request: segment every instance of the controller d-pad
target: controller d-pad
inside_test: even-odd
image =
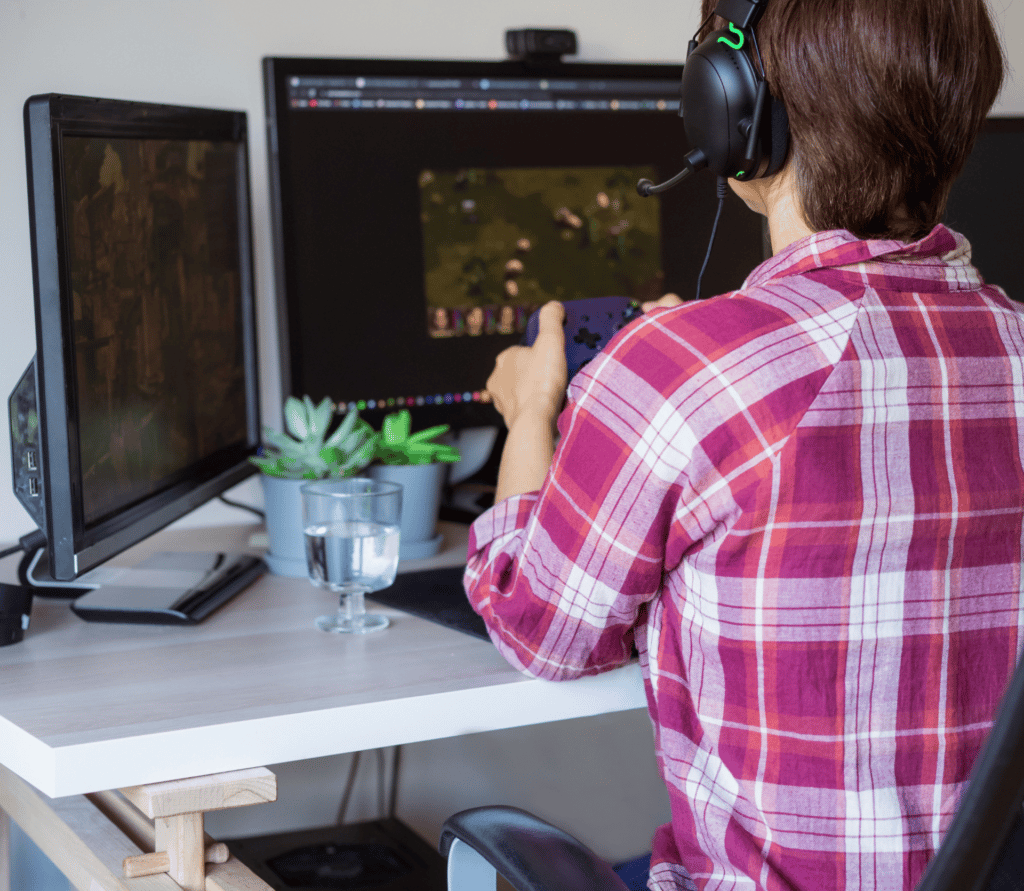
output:
[[[602,333],[593,332],[586,328],[581,328],[576,334],[573,339],[575,343],[585,346],[589,350],[595,350],[602,337]]]

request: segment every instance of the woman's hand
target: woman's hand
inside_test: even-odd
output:
[[[508,426],[508,433],[501,459],[494,501],[499,502],[511,496],[540,489],[550,467],[555,447],[555,422],[564,402],[567,384],[567,369],[563,323],[565,315],[564,307],[559,302],[550,302],[540,310],[538,336],[531,347],[516,346],[503,351],[498,357],[494,371],[487,382],[487,392]]]
[[[486,385],[487,392],[509,428],[525,413],[553,424],[561,409],[565,396],[567,384],[567,370],[563,324],[565,316],[564,306],[552,300],[542,308],[539,315],[538,335],[531,347],[513,346],[503,351],[497,358],[495,368]]]

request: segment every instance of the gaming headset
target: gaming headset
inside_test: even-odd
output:
[[[782,103],[770,94],[764,75],[764,67],[754,30],[768,0],[719,0],[713,14],[698,28],[697,35],[715,14],[726,20],[728,28],[714,31],[698,44],[695,36],[689,43],[681,84],[680,114],[691,149],[686,156],[684,169],[670,179],[657,185],[645,178],[637,183],[637,192],[644,197],[667,190],[692,173],[705,168],[716,174],[718,205],[705,258],[697,279],[695,297],[700,300],[703,279],[713,247],[730,177],[740,180],[749,180],[775,174],[785,163],[789,147],[788,117]],[[749,42],[753,56],[746,49]]]
[[[774,174],[782,167],[787,157],[789,142],[788,118],[784,106],[768,90],[754,29],[768,0],[719,0],[713,14],[728,21],[728,28],[714,31],[698,44],[696,37],[690,41],[682,75],[680,111],[685,132],[692,149],[686,156],[686,167],[669,181],[656,185],[646,178],[637,184],[638,193],[645,196],[667,190],[693,172],[706,168],[718,176],[747,180]]]

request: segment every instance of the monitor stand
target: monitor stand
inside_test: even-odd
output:
[[[49,574],[44,548],[37,555],[28,570],[28,581],[44,589],[49,586],[82,587],[86,592],[73,601],[71,610],[86,621],[140,624],[194,624],[199,622],[250,584],[268,569],[263,560],[257,556],[222,553],[180,552],[158,552],[132,567],[102,566],[83,575],[70,584],[43,581]]]

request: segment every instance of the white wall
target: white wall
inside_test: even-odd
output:
[[[34,353],[34,324],[25,176],[22,104],[30,94],[52,92],[242,109],[249,113],[263,408],[267,422],[277,423],[281,398],[277,366],[260,59],[266,55],[402,56],[448,58],[503,58],[505,29],[512,27],[573,27],[581,45],[580,59],[677,60],[694,25],[697,0],[658,0],[628,10],[610,0],[593,0],[585,6],[565,0],[525,0],[515,5],[454,0],[427,3],[404,0],[286,0],[0,0],[0,317],[4,319],[0,360],[0,389],[5,399]],[[8,435],[0,437],[0,542],[12,541],[32,529],[30,518],[11,493]],[[216,503],[201,512],[200,520],[238,517]],[[259,498],[258,486],[248,483],[240,497]]]
[[[21,104],[31,94],[53,92],[243,109],[249,113],[252,138],[252,186],[264,416],[276,424],[281,398],[277,366],[270,241],[260,59],[266,55],[404,56],[447,58],[502,58],[504,31],[510,27],[572,27],[579,36],[581,60],[679,61],[697,22],[698,0],[649,0],[640,4],[593,0],[584,5],[572,0],[522,0],[516,5],[455,0],[427,3],[408,0],[117,0],[0,0],[0,317],[3,321],[0,355],[0,392],[6,398],[35,351]],[[9,436],[0,435],[0,542],[13,541],[33,528],[29,517],[10,491]],[[1024,11],[1020,0],[990,0],[1004,32],[1011,68],[1024,69]],[[1002,114],[1024,114],[1024,84],[1015,80],[1011,78],[997,109]],[[239,515],[214,502],[184,522],[234,521]],[[259,489],[250,480],[233,495],[258,501]]]

